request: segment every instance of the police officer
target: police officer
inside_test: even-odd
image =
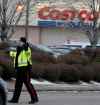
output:
[[[12,99],[9,101],[7,102],[14,103],[18,103],[19,98],[22,88],[23,82],[27,88],[28,91],[31,97],[31,101],[28,103],[31,104],[38,102],[38,97],[36,91],[33,86],[30,82],[30,75],[32,67],[31,54],[31,50],[27,42],[26,43],[26,39],[23,37],[21,37],[20,40],[20,44],[18,45],[21,45],[17,47],[16,57],[14,62],[15,62],[16,75],[17,73],[16,78],[15,89]]]

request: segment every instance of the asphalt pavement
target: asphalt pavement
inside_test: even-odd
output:
[[[38,91],[39,101],[39,102],[33,105],[100,105],[100,92],[86,92],[88,91],[82,92],[73,92],[73,91],[71,92],[67,91],[69,92],[62,91],[58,91],[60,92],[56,91],[55,92],[53,91],[48,91],[50,92],[44,91],[40,91],[39,93]],[[7,105],[29,105],[28,102],[30,101],[30,97],[28,93],[29,92],[22,92],[20,98],[19,97],[19,102],[14,104],[15,103],[7,103]],[[13,92],[9,92],[8,95],[8,100],[10,100],[13,94]]]
[[[32,83],[37,91],[39,98],[39,102],[33,105],[100,105],[100,83],[99,83],[92,81],[89,83],[81,82],[80,80],[80,82],[75,84],[59,83],[54,83],[44,80],[40,81],[42,80],[36,80],[32,79],[31,83]],[[12,103],[7,103],[7,105],[29,105],[28,102],[30,101],[30,97],[27,91],[26,92],[26,88],[24,85],[23,87],[20,98],[18,103],[14,104],[15,103],[10,104]],[[12,80],[7,82],[7,90],[8,88],[7,100],[10,100],[13,94],[14,88],[15,80]]]

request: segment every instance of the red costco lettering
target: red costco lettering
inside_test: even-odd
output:
[[[92,13],[90,11],[89,15],[88,20],[92,21],[99,17],[99,13],[98,12]]]
[[[79,18],[83,20],[87,19],[89,14],[87,10],[81,10],[79,13]]]
[[[49,14],[50,19],[55,20],[59,20],[60,18],[60,13],[61,15],[60,11],[55,9],[56,10],[51,10]]]
[[[63,10],[61,16],[61,20],[73,19],[75,16],[75,12],[71,10]]]
[[[40,19],[49,19],[49,8],[47,7],[45,7],[43,8],[38,11],[38,15]]]
[[[40,19],[49,20],[47,19],[56,20],[66,20],[71,19],[71,20],[75,18],[76,17],[77,17],[82,20],[87,20],[92,21],[97,18],[98,18],[99,13],[94,13],[94,14],[89,11],[85,10],[85,9],[78,12],[79,11],[69,10],[66,9],[62,11],[58,9],[54,9],[47,7],[43,7],[45,8],[41,8],[38,12],[38,16]]]

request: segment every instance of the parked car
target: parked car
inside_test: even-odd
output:
[[[92,46],[89,46],[89,45],[84,48],[92,48]],[[97,45],[96,48],[100,48],[100,45]]]
[[[52,49],[48,46],[41,44],[33,44],[29,42],[29,46],[31,47],[33,52],[40,52],[42,55],[42,53],[45,54],[52,56],[55,58],[56,58],[62,53],[58,51],[57,52]],[[17,41],[9,41],[5,43],[7,44],[6,45],[4,49],[3,47],[2,49],[0,47],[0,50],[4,50],[7,52],[11,51],[15,51],[17,46],[19,45],[19,42]]]
[[[6,90],[4,81],[0,78],[0,105],[6,105]]]
[[[34,45],[36,44],[30,44],[29,42],[29,44],[33,51],[38,52],[45,53],[56,58],[58,56],[59,56],[60,53],[59,52],[55,52],[54,50],[49,47],[45,45],[40,44]]]
[[[80,50],[81,46],[68,45],[59,45],[57,46],[50,46],[50,47],[55,53],[59,53],[59,55],[61,55],[69,53],[73,50],[79,48]]]

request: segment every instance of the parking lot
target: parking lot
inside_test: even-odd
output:
[[[62,91],[56,92],[57,91],[53,92],[38,92],[39,96],[39,102],[35,104],[38,105],[100,105],[100,92],[74,92],[76,91],[70,92],[60,92]],[[7,105],[29,105],[28,102],[29,100],[30,102],[30,98],[27,92],[22,92],[20,99],[18,104],[15,104],[7,103]],[[12,92],[9,92],[8,95],[8,99],[10,99],[12,95]]]

